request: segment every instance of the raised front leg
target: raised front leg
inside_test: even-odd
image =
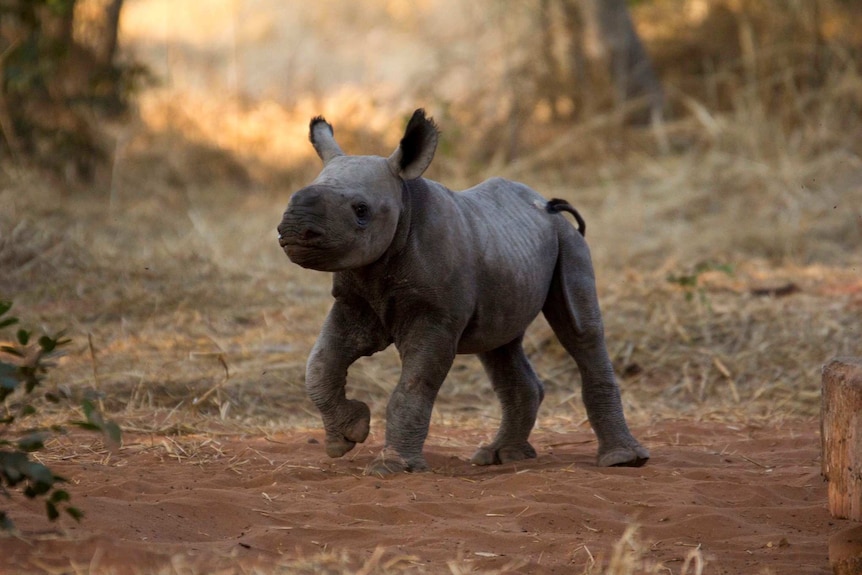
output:
[[[594,273],[586,242],[573,231],[561,237],[559,255],[552,285],[543,310],[545,316],[564,347],[576,361],[582,380],[582,394],[589,420],[597,437],[599,446],[597,462],[598,466],[641,466],[649,457],[649,453],[631,434],[625,420],[619,391],[604,339],[603,326],[595,286]]]
[[[390,398],[387,408],[386,437],[385,447],[379,456],[368,468],[368,473],[383,474],[405,471],[424,471],[429,468],[421,452],[428,433],[433,406],[438,392],[452,364],[456,351],[457,335],[448,332],[434,321],[415,321],[407,341],[397,342],[402,362],[402,371],[400,379]]]
[[[326,320],[308,359],[306,373],[306,388],[310,398],[321,413],[326,433],[325,445],[327,456],[340,457],[352,449],[356,443],[364,442],[369,432],[370,410],[362,401],[346,399],[345,389],[348,367],[360,357],[370,355],[387,347],[389,342],[378,319],[370,309],[360,302],[350,304],[337,299]]]
[[[472,457],[471,462],[477,465],[488,465],[505,463],[536,457],[536,451],[527,441],[535,423],[538,410],[544,396],[542,385],[532,368],[522,348],[522,336],[515,340],[490,352],[479,354],[480,359],[490,379],[494,390],[502,405],[502,422],[494,440],[491,444],[480,447]]]

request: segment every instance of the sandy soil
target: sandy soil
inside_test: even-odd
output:
[[[14,498],[9,508],[23,536],[1,540],[0,571],[59,573],[81,565],[96,573],[180,572],[181,567],[203,571],[272,565],[297,556],[310,557],[322,551],[346,551],[355,565],[403,567],[420,572],[451,572],[446,563],[455,560],[464,569],[544,574],[581,573],[605,563],[630,524],[639,526],[636,536],[626,535],[624,546],[636,545],[647,565],[661,562],[673,573],[685,572],[685,560],[697,549],[706,563],[702,573],[829,573],[827,538],[849,524],[829,517],[819,463],[819,434],[815,420],[795,420],[764,428],[716,423],[667,422],[633,430],[653,452],[653,460],[640,469],[598,469],[593,464],[595,444],[589,428],[560,433],[541,431],[532,436],[540,457],[536,461],[488,468],[472,467],[467,460],[473,447],[485,439],[483,432],[465,427],[433,429],[425,450],[434,472],[379,478],[362,474],[383,439],[381,429],[374,429],[368,443],[344,459],[329,460],[323,452],[320,429],[251,437],[168,437],[126,434],[124,448],[110,455],[96,443],[87,451],[88,436],[65,438],[54,448],[54,470],[72,481],[73,502],[87,514],[80,526],[65,517],[58,525],[47,525],[40,506]]]

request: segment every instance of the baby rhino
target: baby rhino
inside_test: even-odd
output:
[[[332,293],[335,301],[308,359],[306,381],[308,394],[321,413],[326,434],[325,447],[329,457],[341,457],[369,434],[370,411],[366,403],[345,397],[347,369],[361,356],[369,356],[394,343],[402,361],[402,373],[388,404],[384,449],[367,471],[375,473],[428,470],[422,451],[435,399],[456,354],[478,354],[502,406],[502,422],[493,442],[479,448],[470,461],[478,465],[497,464],[537,457],[528,439],[545,393],[523,350],[522,339],[529,324],[541,311],[581,372],[583,397],[590,422],[598,438],[598,466],[641,466],[650,455],[629,432],[605,343],[590,254],[583,236],[584,222],[572,207],[562,200],[547,201],[525,185],[497,178],[456,194],[440,184],[421,177],[433,158],[439,136],[436,125],[420,108],[413,115],[398,148],[389,157],[345,155],[335,141],[332,127],[320,116],[310,122],[310,140],[324,164],[320,176],[292,196],[278,228],[280,245],[291,261],[305,268],[334,272]],[[580,227],[577,231],[560,212],[573,213]]]

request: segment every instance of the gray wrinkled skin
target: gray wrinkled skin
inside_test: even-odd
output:
[[[440,184],[420,177],[433,159],[438,134],[435,124],[417,109],[398,148],[390,157],[346,156],[336,144],[331,126],[321,118],[312,119],[309,138],[325,165],[317,179],[293,195],[278,227],[280,244],[292,262],[310,269],[334,272],[332,291],[335,301],[307,362],[307,393],[321,413],[326,433],[326,454],[340,458],[369,435],[370,411],[365,403],[345,397],[347,369],[361,356],[369,356],[394,343],[402,361],[402,374],[387,407],[385,447],[368,471],[374,473],[427,470],[422,451],[435,398],[457,353],[478,354],[502,406],[502,422],[493,443],[481,447],[470,460],[480,466],[537,457],[528,440],[544,391],[521,346],[526,327],[541,311],[581,372],[583,401],[598,441],[598,466],[643,465],[650,455],[629,432],[605,343],[588,244],[566,217],[528,186],[495,178],[456,194]]]

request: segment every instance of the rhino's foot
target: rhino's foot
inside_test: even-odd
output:
[[[478,449],[471,458],[471,463],[475,465],[494,465],[523,460],[536,458],[537,454],[535,450],[528,442],[522,444],[498,446],[494,445],[483,446]]]
[[[421,455],[408,459],[403,458],[390,448],[385,448],[372,463],[368,465],[365,471],[365,475],[376,475],[381,476],[404,472],[421,472],[430,470],[427,463]]]
[[[650,457],[649,451],[637,443],[631,446],[619,446],[600,451],[598,455],[597,466],[602,467],[620,466],[623,467],[639,467],[645,464]]]
[[[354,448],[355,444],[364,442],[369,433],[370,425],[370,410],[366,404],[357,400],[348,400],[339,413],[335,424],[327,427],[325,445],[328,457],[336,458],[340,457]]]

